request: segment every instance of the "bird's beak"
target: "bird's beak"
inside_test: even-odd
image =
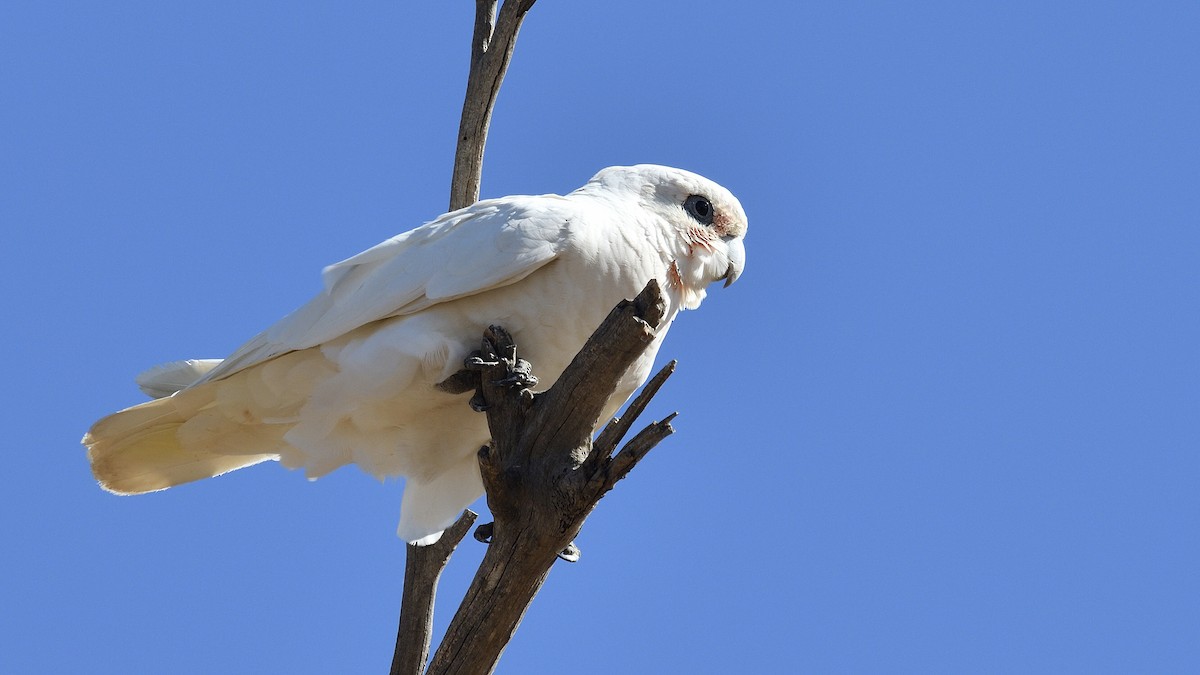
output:
[[[744,268],[745,260],[745,248],[741,238],[731,240],[727,243],[729,258],[729,264],[724,276],[720,278],[725,279],[724,287],[727,287],[734,283],[741,274]]]

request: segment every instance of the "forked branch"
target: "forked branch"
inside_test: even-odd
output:
[[[593,444],[596,426],[624,374],[652,343],[666,309],[660,286],[652,280],[635,299],[621,302],[600,325],[551,389],[535,396],[529,365],[518,357],[516,344],[503,328],[492,326],[485,334],[479,357],[465,370],[438,387],[453,394],[477,389],[471,405],[486,411],[492,442],[479,451],[480,469],[494,523],[481,527],[490,543],[474,579],[426,672],[432,675],[490,673],[556,559],[577,560],[579,550],[571,543],[598,501],[661,440],[671,433],[674,413],[640,431],[617,453],[618,444],[674,369],[673,361],[652,378],[623,416],[612,419]],[[505,0],[497,15],[497,0],[477,0],[470,70],[457,143],[449,209],[464,208],[478,200],[483,154],[492,112],[523,19],[536,0]],[[437,581],[452,552],[476,518],[469,510],[433,546],[408,548],[402,612],[391,675],[421,675],[428,655]]]
[[[473,511],[466,510],[454,524],[444,532],[441,538],[432,545],[420,547],[410,544],[406,546],[405,576],[399,628],[390,675],[418,675],[424,671],[428,659],[437,585],[450,556],[478,516]]]
[[[468,206],[478,200],[482,164],[488,128],[495,101],[512,55],[520,25],[535,0],[506,0],[496,19],[497,0],[476,0],[476,13],[471,48],[471,60],[458,137],[450,193],[450,209],[454,210]],[[391,675],[420,675],[425,667],[431,639],[431,626],[437,582],[450,554],[475,519],[475,514],[467,511],[436,545],[424,549],[408,545],[403,600]]]
[[[608,455],[673,369],[673,363],[664,368],[622,418],[613,421],[601,436],[606,446],[597,450],[592,441],[600,415],[628,368],[652,343],[665,306],[658,283],[652,280],[636,299],[618,304],[551,388],[537,395],[527,388],[527,373],[510,334],[495,325],[486,331],[478,358],[471,362],[480,372],[480,396],[486,409],[492,442],[479,451],[480,466],[490,509],[495,520],[488,549],[463,602],[447,630],[429,668],[430,675],[490,673],[560,552],[568,548],[598,501],[660,441],[672,432],[670,418],[652,424],[634,437],[614,458]]]

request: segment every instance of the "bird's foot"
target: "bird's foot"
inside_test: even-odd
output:
[[[473,535],[476,540],[486,544],[490,544],[493,537],[495,522],[480,524],[475,530]],[[557,553],[557,557],[567,562],[573,563],[578,562],[581,556],[581,551],[575,543],[571,542],[562,550]]]
[[[577,545],[573,542],[571,542],[561,551],[557,554],[558,558],[571,563],[578,562],[581,556],[581,552]]]
[[[480,371],[486,367],[490,367],[498,365],[501,361],[497,360],[489,360],[484,358],[480,350],[474,350],[464,361],[464,369],[470,371]]]
[[[508,376],[499,380],[494,381],[494,384],[501,386],[513,386],[522,389],[532,388],[538,384],[538,378],[532,374],[532,364],[528,361],[523,359],[517,358],[515,362],[508,370]]]
[[[527,404],[535,398],[531,388],[537,385],[539,380],[532,372],[533,366],[529,361],[516,357],[516,347],[507,331],[498,326],[490,326],[486,332],[480,349],[473,351],[464,359],[463,369],[438,385],[439,389],[453,393],[464,393],[474,387],[476,392],[469,402],[470,407],[477,412],[485,412],[490,408],[484,393],[485,385],[517,390],[521,399]],[[497,379],[491,379],[497,375],[503,375]],[[485,373],[489,380],[484,381]]]

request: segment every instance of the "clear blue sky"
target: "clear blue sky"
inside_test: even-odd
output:
[[[681,412],[675,434],[599,507],[579,539],[584,561],[556,567],[501,663],[500,673],[1044,672],[1198,672],[1200,664],[1200,4],[1185,2],[541,2],[527,20],[491,131],[483,195],[570,191],[603,166],[651,161],[696,170],[733,189],[751,217],[745,277],[678,321],[662,353],[681,365],[650,413]],[[222,356],[316,292],[320,268],[442,213],[464,80],[473,2],[16,2],[0,6],[0,279],[5,290],[2,531],[0,671],[118,673],[381,673],[388,667],[400,593],[403,546],[393,535],[402,489],[347,468],[315,483],[271,464],[147,497],[117,498],[96,488],[77,440],[95,418],[141,400],[132,376],[162,360]],[[444,625],[483,551],[466,541],[442,584],[439,626]]]

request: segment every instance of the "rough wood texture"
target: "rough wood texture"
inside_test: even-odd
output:
[[[435,544],[423,547],[407,545],[404,584],[399,627],[390,675],[419,675],[424,672],[428,658],[437,585],[441,574],[452,553],[475,521],[478,515],[467,509]]]
[[[613,456],[618,443],[675,366],[672,361],[649,382],[622,418],[613,418],[593,444],[593,434],[609,397],[632,362],[648,347],[665,310],[658,283],[652,280],[636,299],[618,304],[549,391],[535,395],[526,388],[526,371],[510,335],[494,325],[485,334],[479,358],[472,363],[480,370],[480,390],[493,440],[478,453],[489,506],[495,519],[489,548],[429,667],[430,675],[475,675],[491,672],[559,553],[568,547],[599,500],[659,442],[673,431],[669,418],[649,425]]]
[[[486,411],[493,441],[479,452],[480,468],[495,523],[480,527],[476,537],[490,541],[489,548],[427,671],[430,675],[491,673],[557,557],[577,561],[580,551],[571,543],[597,502],[663,438],[672,433],[671,416],[642,430],[614,456],[618,444],[675,367],[673,361],[648,382],[622,418],[614,418],[593,443],[595,427],[620,379],[651,342],[666,309],[658,283],[652,280],[637,298],[616,306],[549,391],[534,396],[529,364],[520,360],[511,336],[500,327],[489,328],[471,372],[462,372],[440,385],[445,391],[464,392],[478,386],[471,405]],[[523,19],[536,0],[505,0],[497,18],[497,0],[477,0],[470,69],[460,125],[451,187],[450,210],[462,209],[478,200],[483,156],[491,114]],[[434,545],[422,548],[408,546],[401,617],[391,675],[420,675],[428,657],[436,584],[453,550],[476,518],[469,510]]]
[[[470,68],[457,142],[449,206],[452,211],[468,206],[478,200],[483,157],[489,124],[496,98],[513,52],[518,32],[526,14],[536,0],[505,0],[497,18],[496,12],[497,0],[476,0],[476,13],[472,43]]]
[[[512,55],[520,25],[535,0],[506,0],[496,18],[497,0],[476,0],[476,13],[471,46],[471,58],[456,150],[450,193],[450,211],[466,207],[478,200],[484,151],[490,119],[497,95]],[[476,516],[467,510],[437,544],[426,549],[408,545],[401,615],[390,675],[420,675],[424,670],[429,651],[437,583],[450,555]],[[468,391],[473,385],[467,384],[461,391]]]

